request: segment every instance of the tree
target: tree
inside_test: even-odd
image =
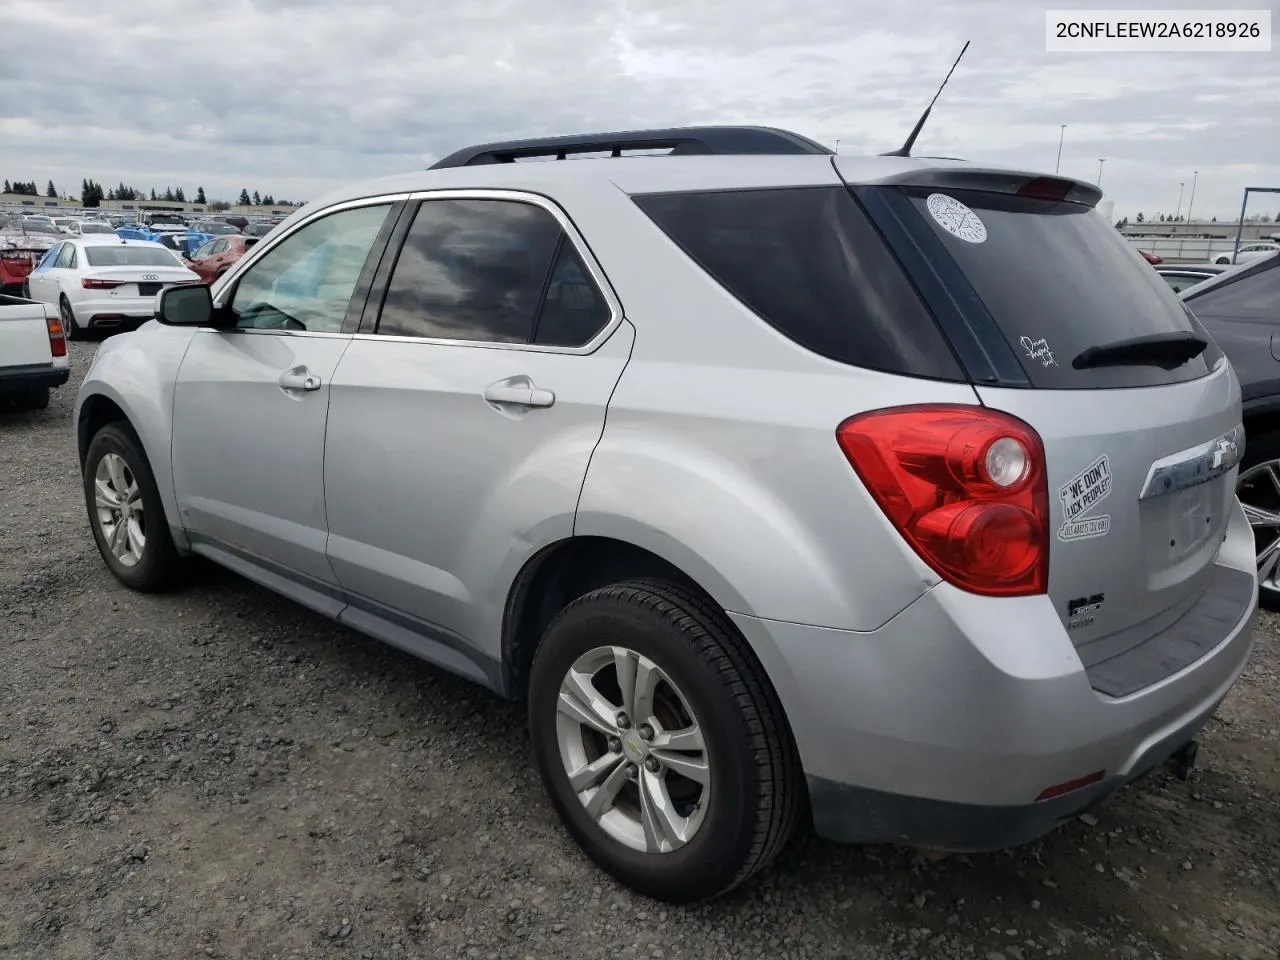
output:
[[[1145,218],[1143,212],[1139,211],[1135,218],[1135,223],[1141,223],[1145,222]]]
[[[252,203],[256,206],[262,203],[259,193],[255,190],[252,196]]]
[[[202,186],[198,186],[195,201],[195,203],[202,204],[206,204],[207,202],[206,196]]]
[[[1214,217],[1211,217],[1211,223],[1216,223],[1217,221],[1216,216],[1212,216]]]
[[[3,183],[3,193],[7,194],[11,192],[11,185],[9,180],[5,179]]]
[[[230,204],[223,201],[216,201],[208,204],[208,209],[212,212],[222,212],[230,209]]]
[[[184,192],[181,187],[177,187],[179,188],[175,188],[174,195],[176,201],[185,203],[186,201]]]
[[[158,199],[156,194],[156,190],[153,186],[150,190],[150,200],[154,201]]]
[[[239,196],[238,203],[239,205],[246,206],[251,204],[250,196],[246,189],[242,189]]]
[[[49,179],[46,190],[46,197],[51,198],[57,198],[58,194],[52,181]]]

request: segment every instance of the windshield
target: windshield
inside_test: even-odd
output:
[[[176,215],[160,214],[154,214],[149,217],[150,222],[154,225],[175,225],[182,226],[184,221]]]
[[[946,249],[1016,353],[1032,386],[1050,389],[1074,389],[1152,386],[1200,378],[1210,372],[1220,355],[1214,347],[1169,371],[1149,362],[1075,369],[1072,362],[1087,349],[1154,335],[1183,334],[1208,339],[1207,334],[1164,280],[1095,209],[1081,204],[966,190],[933,191],[911,188],[907,191],[923,220]]]
[[[197,225],[195,229],[211,235],[234,235],[238,233],[236,229],[228,224],[217,222],[204,222]]]
[[[169,267],[182,266],[174,255],[165,249],[156,247],[121,246],[88,246],[84,247],[87,264],[97,267],[120,266],[146,266]]]
[[[109,234],[114,232],[108,224],[102,223],[83,223],[80,229],[82,234]]]

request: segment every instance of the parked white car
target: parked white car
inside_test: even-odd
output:
[[[69,234],[73,236],[100,235],[115,235],[115,231],[111,224],[104,221],[84,220],[74,220],[68,227]]]
[[[1267,241],[1259,241],[1241,245],[1235,259],[1236,264],[1244,263],[1280,252],[1280,243]],[[1232,263],[1231,255],[1223,253],[1215,256],[1213,263],[1225,265]]]
[[[31,299],[57,306],[67,338],[72,339],[88,330],[110,331],[135,328],[153,317],[156,296],[164,287],[201,282],[199,276],[185,267],[174,253],[158,243],[123,239],[113,235],[88,235],[64,241],[49,250],[29,276],[26,288]]]

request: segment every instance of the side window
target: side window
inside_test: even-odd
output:
[[[239,328],[303,330],[318,332],[340,332],[355,285],[390,208],[390,203],[343,210],[307,224],[286,238],[247,271],[237,285],[229,306]]]
[[[573,244],[565,237],[561,244],[534,331],[532,342],[552,346],[575,347],[584,345],[596,335],[610,318],[610,308],[603,295],[593,280]]]
[[[72,268],[75,263],[75,249],[72,243],[64,243],[61,248],[55,266],[59,268]]]
[[[390,278],[377,329],[379,334],[471,341],[523,343],[529,342],[550,269],[563,231],[555,217],[538,205],[508,200],[430,200],[420,204]]]
[[[194,253],[192,259],[199,259],[213,255],[212,254],[213,247],[216,241],[207,241]]]
[[[210,252],[211,255],[217,255],[226,251],[228,243],[225,239],[218,239],[213,242]]]

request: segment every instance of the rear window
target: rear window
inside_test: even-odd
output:
[[[1280,321],[1280,258],[1243,269],[1210,286],[1188,293],[1187,301],[1193,312],[1200,316],[1240,319],[1251,319],[1274,322]]]
[[[649,195],[634,198],[643,211],[704,270],[759,317],[794,342],[829,359],[861,367],[933,379],[960,380],[966,379],[932,316],[889,249],[850,193],[843,187],[795,188]]]
[[[84,247],[87,263],[91,266],[100,267],[123,266],[148,266],[165,267],[182,266],[175,256],[166,250],[152,247],[120,246],[88,246]]]
[[[1220,354],[1211,342],[1205,353],[1170,370],[1143,364],[1074,369],[1071,362],[1086,349],[1155,334],[1186,333],[1209,338],[1170,287],[1095,209],[1079,204],[964,190],[907,190],[920,215],[948,251],[1014,349],[1033,387],[1052,389],[1113,388],[1152,386],[1197,379],[1209,373]]]
[[[80,228],[82,234],[109,234],[115,232],[109,225],[101,223],[83,223]]]

